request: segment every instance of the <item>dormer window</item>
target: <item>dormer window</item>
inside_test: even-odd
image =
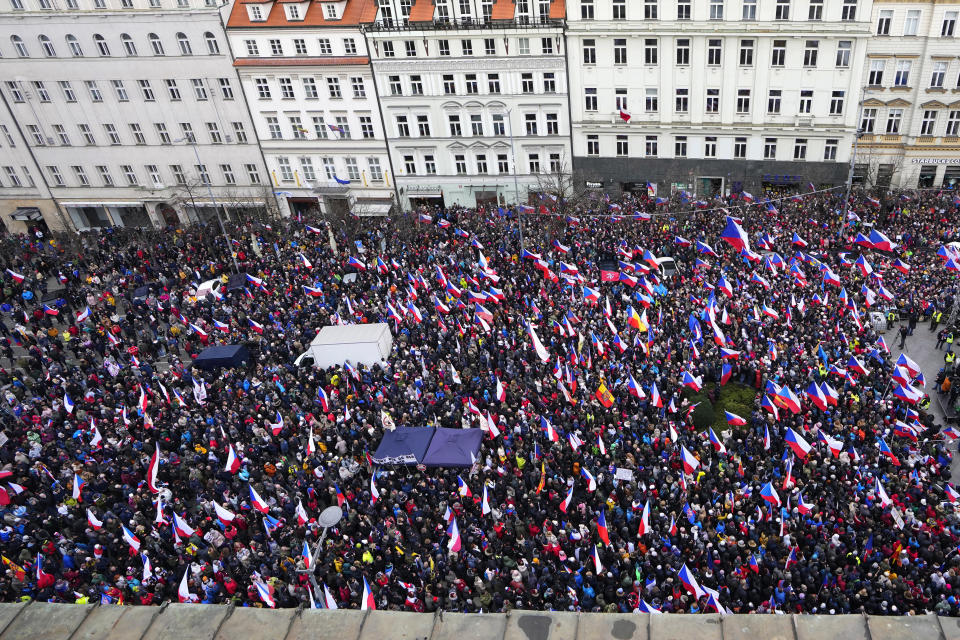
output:
[[[303,17],[301,14],[299,5],[294,4],[286,4],[287,19],[291,21],[299,21],[303,19]]]
[[[265,21],[263,11],[260,5],[247,5],[249,20],[256,22]]]
[[[328,20],[339,20],[342,18],[343,4],[342,2],[324,2],[323,5],[324,17]]]

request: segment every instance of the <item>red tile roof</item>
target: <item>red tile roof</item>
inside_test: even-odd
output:
[[[566,19],[566,15],[565,0],[552,0],[551,4],[549,17],[552,19],[562,20]]]
[[[355,27],[363,23],[373,22],[376,17],[377,8],[375,0],[347,0],[341,20],[333,20],[325,18],[323,2],[315,0],[311,1],[307,8],[304,20],[298,21],[288,21],[281,2],[274,2],[265,21],[255,22],[250,20],[244,3],[257,0],[243,0],[235,3],[227,23],[228,28],[284,27],[313,26],[338,27]]]
[[[417,0],[410,11],[409,22],[430,22],[433,20],[435,7],[433,0]]]
[[[514,0],[496,0],[492,9],[491,20],[514,20],[516,6]]]
[[[234,67],[273,67],[296,66],[327,66],[350,65],[369,65],[369,58],[365,56],[354,56],[352,57],[307,57],[285,58],[237,58],[234,63]]]

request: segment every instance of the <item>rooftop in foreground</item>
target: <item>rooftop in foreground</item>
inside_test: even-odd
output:
[[[0,604],[0,640],[476,640],[833,640],[960,640],[960,619],[930,615],[911,617],[780,615],[666,615],[515,611],[505,614],[425,614],[385,611],[268,609],[231,607],[222,605],[168,605],[161,607],[132,607],[33,603]]]

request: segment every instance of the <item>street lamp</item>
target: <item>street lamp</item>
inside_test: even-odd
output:
[[[855,136],[850,159],[840,222],[841,225],[845,224],[849,208],[849,202],[859,140],[865,133],[860,127],[862,121],[862,117],[864,104],[864,96],[868,90],[864,87],[860,98],[856,123]]]
[[[235,273],[239,273],[239,268],[234,253],[232,249],[231,240],[226,231],[221,218],[219,205],[214,195],[209,179],[204,181],[208,189],[208,193],[214,207],[216,217],[220,227],[222,235],[226,243],[226,248],[231,257]],[[194,152],[198,168],[202,166],[196,142],[192,136],[182,138],[178,138],[173,142],[185,142],[191,146]],[[196,210],[195,203],[193,208]]]
[[[297,573],[307,574],[308,578],[315,593],[319,593],[319,586],[315,578],[315,573],[317,565],[316,560],[327,534],[327,530],[331,527],[336,525],[343,517],[342,509],[335,504],[324,509],[317,517],[317,524],[323,528],[322,535],[311,553],[310,560],[310,567],[303,569],[296,569]]]
[[[512,109],[505,109],[507,115],[507,119],[511,148],[511,152],[513,159],[513,175],[515,186],[515,207],[517,212],[518,220],[521,251],[524,249],[522,215],[522,210],[519,201],[519,192],[517,170],[517,153],[516,155],[514,136],[512,126]]]

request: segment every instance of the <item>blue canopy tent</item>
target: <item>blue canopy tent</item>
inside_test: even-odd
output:
[[[386,431],[372,458],[375,465],[394,465],[417,464],[422,463],[428,448],[434,436],[435,429],[431,427],[398,427],[392,431]]]
[[[250,354],[248,348],[242,345],[219,345],[210,347],[201,352],[193,361],[192,366],[197,368],[210,370],[220,368],[234,368],[241,367],[250,360]]]
[[[479,452],[484,432],[478,428],[465,429],[437,428],[423,461],[426,466],[453,467],[470,467],[475,459],[479,459]]]

